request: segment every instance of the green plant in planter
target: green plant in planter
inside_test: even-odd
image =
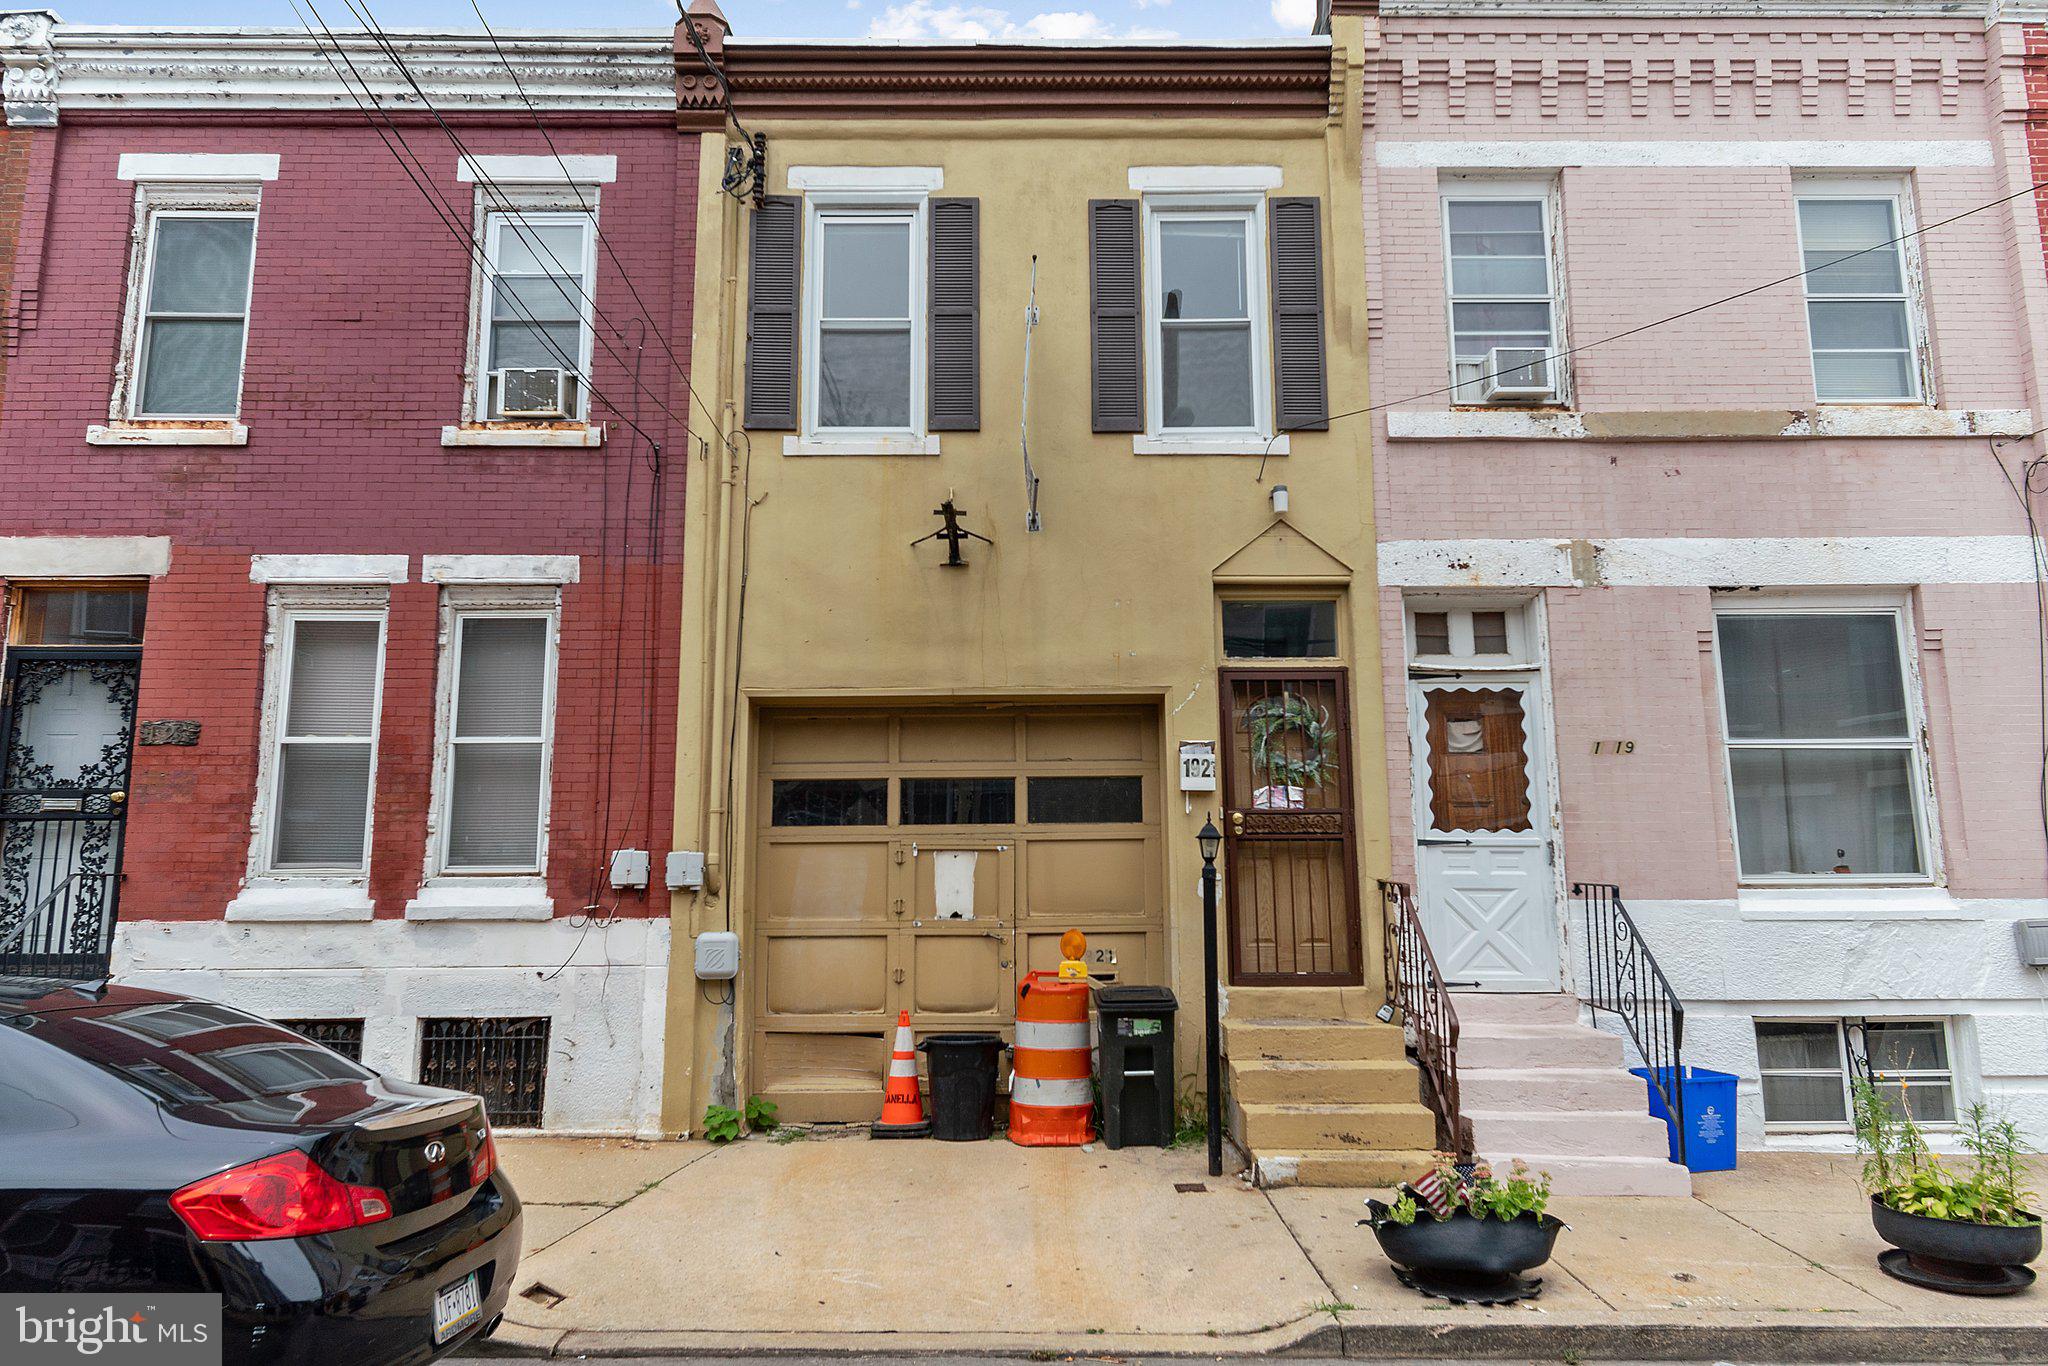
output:
[[[1864,1158],[1862,1179],[1865,1190],[1882,1204],[1900,1213],[1960,1223],[2013,1227],[2030,1226],[2041,1221],[2029,1208],[2033,1195],[2024,1186],[2022,1157],[2029,1147],[2011,1119],[1992,1116],[1983,1104],[1972,1105],[1964,1117],[1959,1136],[1972,1161],[1968,1172],[1954,1171],[1930,1150],[1921,1129],[1907,1110],[1903,1083],[1897,1100],[1869,1079],[1857,1079],[1852,1090],[1857,1141]]]
[[[1524,1162],[1514,1161],[1508,1178],[1498,1178],[1482,1163],[1471,1178],[1460,1177],[1453,1154],[1435,1153],[1432,1171],[1444,1190],[1451,1192],[1451,1214],[1463,1210],[1475,1218],[1511,1221],[1526,1214],[1540,1218],[1546,1211],[1552,1179],[1547,1172],[1532,1176]],[[1411,1186],[1404,1185],[1397,1200],[1386,1208],[1385,1221],[1399,1225],[1413,1225],[1421,1215],[1438,1218],[1419,1198]]]

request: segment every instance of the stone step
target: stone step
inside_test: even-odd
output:
[[[1231,1106],[1232,1131],[1242,1147],[1257,1155],[1296,1152],[1309,1149],[1428,1150],[1434,1145],[1435,1117],[1417,1101],[1398,1103],[1330,1104],[1242,1102],[1233,1098]]]
[[[1396,1026],[1329,1018],[1278,1018],[1266,1020],[1243,1020],[1230,1018],[1223,1021],[1224,1052],[1233,1059],[1265,1059],[1299,1061],[1400,1061],[1406,1057],[1402,1031]]]
[[[1518,1154],[1530,1152],[1597,1157],[1652,1157],[1662,1160],[1668,1156],[1668,1127],[1661,1121],[1651,1118],[1644,1110],[1551,1112],[1477,1110],[1464,1105],[1463,1114],[1472,1123],[1476,1145],[1485,1151]]]
[[[1519,993],[1455,992],[1452,997],[1454,1009],[1462,1026],[1484,1021],[1512,1025],[1577,1025],[1581,1019],[1581,1006],[1577,998],[1567,993]]]
[[[1591,1157],[1583,1155],[1497,1152],[1480,1144],[1481,1154],[1498,1173],[1506,1174],[1517,1156],[1534,1172],[1546,1172],[1552,1177],[1552,1194],[1568,1196],[1625,1196],[1688,1197],[1693,1193],[1687,1169],[1662,1157]]]
[[[1233,1019],[1290,1019],[1307,1017],[1351,1020],[1362,1022],[1373,1021],[1375,1012],[1384,1004],[1384,995],[1379,991],[1360,987],[1295,986],[1232,986],[1225,989],[1224,1016]]]
[[[1468,1027],[1461,1024],[1458,1048],[1459,1069],[1521,1069],[1621,1067],[1623,1056],[1622,1041],[1616,1036],[1585,1027],[1512,1027],[1480,1022]]]
[[[1419,1099],[1418,1072],[1407,1060],[1284,1060],[1252,1059],[1233,1053],[1229,1066],[1229,1094],[1246,1103],[1384,1103],[1415,1102]]]
[[[1255,1179],[1261,1187],[1294,1186],[1349,1188],[1389,1188],[1416,1177],[1431,1167],[1433,1158],[1428,1150],[1372,1151],[1349,1149],[1307,1149],[1296,1152],[1256,1158],[1254,1165]]]
[[[1579,1110],[1612,1111],[1640,1108],[1647,1114],[1647,1091],[1641,1079],[1618,1067],[1578,1068],[1471,1068],[1460,1066],[1458,1077],[1461,1108],[1465,1110],[1558,1112]]]

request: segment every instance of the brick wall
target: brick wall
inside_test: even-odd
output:
[[[0,405],[4,405],[7,369],[15,337],[17,299],[13,278],[26,203],[30,163],[31,130],[0,125]]]
[[[550,888],[559,915],[581,910],[611,847],[651,849],[659,911],[673,767],[680,536],[690,396],[602,248],[595,293],[616,358],[597,348],[593,383],[664,447],[665,490],[653,497],[650,448],[600,403],[592,411],[612,425],[601,449],[443,448],[440,428],[460,420],[471,262],[372,131],[343,115],[67,117],[37,325],[23,333],[4,382],[0,535],[161,535],[173,540],[171,572],[152,585],[139,717],[201,721],[198,746],[136,750],[123,920],[219,917],[247,870],[261,708],[265,591],[249,580],[252,553],[407,554],[408,582],[392,587],[370,886],[380,916],[396,916],[420,885],[434,750],[437,588],[420,582],[420,555],[448,552],[579,556],[581,580],[564,588],[550,824]],[[115,175],[122,152],[276,152],[281,175],[263,187],[242,405],[246,447],[89,446],[87,426],[106,422],[117,356],[135,188]],[[550,118],[560,153],[616,155],[618,178],[601,189],[600,227],[684,367],[687,361],[696,147],[659,116]],[[468,226],[473,186],[456,180],[457,152],[432,124],[408,123],[403,132]],[[456,125],[472,154],[548,154],[530,123],[476,115]],[[646,896],[625,894],[620,911],[646,914]],[[0,144],[0,170],[17,165],[13,140]]]

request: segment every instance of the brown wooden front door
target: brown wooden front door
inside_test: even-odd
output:
[[[1363,983],[1354,827],[1352,752],[1346,669],[1223,670],[1220,677],[1223,710],[1225,835],[1231,983],[1239,985],[1355,985]]]

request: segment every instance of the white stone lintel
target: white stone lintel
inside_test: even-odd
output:
[[[458,161],[457,181],[467,183],[487,181],[502,184],[606,184],[614,182],[617,176],[617,156],[580,154],[576,155],[505,155],[461,156]]]
[[[1128,172],[1129,189],[1141,193],[1257,193],[1281,188],[1283,177],[1279,165],[1230,165],[1132,166]]]
[[[1576,544],[1570,539],[1457,539],[1384,541],[1378,549],[1380,579],[1385,586],[1411,588],[1677,587],[1710,588],[1764,586],[1785,588],[1936,584],[2031,584],[2034,580],[2033,544],[2026,535],[1973,536],[1592,538]]]
[[[1913,405],[1831,406],[1808,409],[1588,411],[1504,408],[1388,411],[1387,426],[1389,440],[1503,440],[1696,441],[2017,437],[2032,433],[2036,423],[2031,409],[1942,409]]]
[[[258,554],[251,557],[250,580],[262,584],[393,584],[407,582],[410,558],[405,555],[351,554]]]
[[[246,446],[249,438],[249,427],[237,421],[198,421],[166,423],[139,422],[89,425],[86,436],[87,444],[99,446]]]
[[[788,183],[791,191],[847,191],[903,194],[934,193],[944,188],[943,168],[908,166],[828,166],[796,165],[789,168]]]
[[[580,559],[573,555],[520,555],[451,554],[422,556],[421,582],[451,584],[562,584],[578,582],[580,575]]]
[[[122,153],[118,159],[117,176],[120,180],[155,183],[191,182],[276,181],[280,171],[280,156],[274,153]]]
[[[405,918],[414,921],[453,920],[490,921],[544,921],[553,918],[554,906],[542,878],[482,878],[441,877],[429,880],[421,887],[417,896],[406,903]]]
[[[283,881],[248,886],[225,907],[225,920],[239,922],[366,922],[372,920],[374,908],[364,884],[358,881],[341,882],[320,879],[299,883]]]
[[[0,538],[0,579],[160,577],[170,572],[171,538],[156,536],[24,536]]]

